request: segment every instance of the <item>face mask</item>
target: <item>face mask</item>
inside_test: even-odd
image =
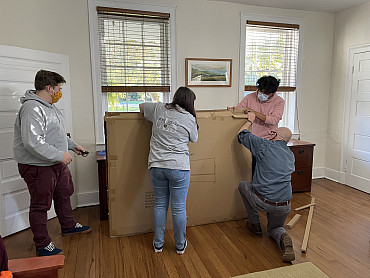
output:
[[[52,96],[51,94],[52,99],[52,103],[57,103],[62,97],[62,91],[57,91],[59,92],[55,92]]]
[[[268,100],[269,98],[269,96],[264,94],[260,92],[258,92],[258,99],[263,102]]]

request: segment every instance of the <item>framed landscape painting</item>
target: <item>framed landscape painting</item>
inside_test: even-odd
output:
[[[186,70],[186,87],[231,87],[231,79],[232,59],[213,59],[191,58],[185,58]]]

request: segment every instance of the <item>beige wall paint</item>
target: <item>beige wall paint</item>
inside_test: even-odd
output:
[[[328,122],[328,133],[325,164],[327,168],[340,171],[340,165],[342,142],[342,134],[347,130],[343,130],[344,116],[345,86],[346,79],[347,61],[348,52],[349,48],[362,45],[370,45],[370,37],[369,33],[370,25],[370,20],[369,16],[370,10],[370,3],[366,3],[336,14],[335,18],[334,35],[333,60],[331,83]]]
[[[303,18],[305,22],[304,52],[302,72],[302,89],[299,93],[299,112],[301,139],[315,143],[314,167],[324,167],[325,157],[329,91],[329,83],[331,72],[334,14],[258,7],[231,3],[201,0],[174,1],[170,0],[143,0],[141,4],[168,5],[177,7],[177,34],[178,86],[185,84],[185,57],[218,58],[233,58],[233,79],[231,88],[193,88],[197,95],[196,109],[221,109],[238,103],[240,26],[240,12]],[[71,84],[74,134],[74,139],[92,151],[95,149],[95,142],[92,85],[89,40],[87,0],[66,0],[62,1],[52,0],[3,0],[1,4],[0,17],[0,44],[22,47],[69,55]],[[77,158],[76,185],[78,193],[86,193],[98,190],[97,171],[93,154],[84,159]]]

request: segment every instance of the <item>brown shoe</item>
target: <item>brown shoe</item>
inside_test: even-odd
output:
[[[295,260],[295,255],[294,253],[292,241],[290,237],[287,233],[284,233],[281,237],[281,245],[284,252],[282,256],[283,257],[283,261],[288,262]]]
[[[258,236],[262,236],[262,229],[259,223],[253,224],[248,221],[247,224],[247,229],[251,231],[254,234]]]

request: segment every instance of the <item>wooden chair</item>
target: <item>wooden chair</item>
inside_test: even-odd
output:
[[[14,278],[58,278],[58,269],[64,268],[64,263],[65,255],[53,255],[55,256],[34,257],[18,259],[9,260],[8,263],[9,270],[13,273]]]

